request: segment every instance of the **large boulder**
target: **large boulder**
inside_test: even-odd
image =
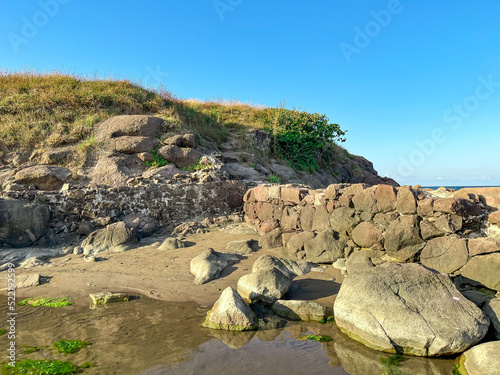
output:
[[[163,141],[164,144],[169,145],[174,145],[180,147],[192,148],[196,148],[198,146],[199,142],[199,138],[197,134],[192,132],[186,132],[181,134],[177,134],[167,138]]]
[[[478,345],[466,351],[460,358],[460,366],[459,370],[462,375],[498,375],[500,367],[500,356],[498,355],[500,352],[500,341],[493,341]]]
[[[312,321],[316,321],[324,319],[326,315],[326,308],[314,302],[298,300],[278,300],[272,305],[272,310],[277,314],[288,318],[292,320]]]
[[[396,206],[397,195],[396,190],[394,186],[381,184],[377,186],[375,193],[375,197],[377,205],[377,210],[382,213],[389,212],[395,210]]]
[[[207,282],[219,276],[222,271],[229,265],[229,261],[236,261],[240,258],[232,254],[220,253],[215,251],[211,248],[204,251],[199,255],[191,260],[190,265],[190,271],[195,277],[195,284],[199,285]]]
[[[241,296],[246,299],[253,301],[251,302],[261,301],[265,303],[273,304],[277,300],[283,297],[291,286],[291,279],[275,268],[250,273],[243,276],[238,280],[237,289]]]
[[[254,330],[258,328],[258,321],[254,313],[238,293],[237,291],[230,287],[227,287],[221,294],[219,298],[212,308],[207,314],[206,318],[202,326],[207,328],[228,330],[235,331],[243,331]]]
[[[421,263],[427,267],[431,268],[444,273],[452,273],[456,271],[466,264],[468,260],[467,240],[454,235],[435,238],[427,242],[420,256]]]
[[[0,199],[0,238],[7,244],[14,247],[21,247],[28,246],[32,244],[46,233],[49,227],[50,215],[49,209],[46,205],[29,203],[17,200],[4,199]]]
[[[411,215],[407,216],[402,216],[391,222],[384,236],[385,242],[384,246],[388,254],[389,255],[399,261],[407,261],[413,259],[420,250],[424,247],[425,243],[420,236],[419,232],[419,228],[416,216]]]
[[[138,241],[137,231],[136,228],[128,225],[125,222],[121,221],[109,225],[105,228],[93,232],[80,244],[84,254],[97,254],[106,251],[116,251],[116,252],[128,250],[136,245]]]
[[[135,155],[120,154],[122,155],[111,155],[100,158],[93,170],[91,176],[95,184],[106,185],[112,187],[124,186],[130,178],[140,176],[148,167]]]
[[[420,356],[439,356],[460,353],[478,342],[486,335],[489,325],[489,320],[476,305],[462,296],[448,276],[431,271],[420,265],[389,262],[366,271],[345,278],[334,304],[335,324],[348,336],[370,347],[382,351]]]
[[[37,165],[25,168],[24,168],[17,172],[14,177],[14,183],[30,185],[34,185],[41,190],[59,190],[63,185],[71,177],[72,173],[68,168],[46,165]]]
[[[294,279],[295,277],[305,275],[311,271],[312,264],[306,261],[295,261],[287,259],[281,258],[276,257],[271,255],[262,255],[255,261],[252,268],[252,272],[255,272],[267,270],[276,269],[282,272],[286,276],[291,279]]]
[[[340,207],[332,211],[330,218],[330,224],[332,229],[337,232],[343,234],[351,233],[352,231],[361,220],[354,209],[346,207]]]
[[[489,254],[476,256],[471,258],[461,270],[461,274],[468,279],[474,282],[485,286],[488,288],[500,291],[500,253]]]
[[[163,120],[161,118],[143,115],[122,115],[113,117],[99,124],[96,129],[95,136],[97,141],[103,141],[114,138],[125,136],[155,137],[160,130],[163,124]]]
[[[412,188],[408,186],[401,186],[397,194],[396,210],[401,214],[417,214],[417,203],[416,199],[415,194]]]
[[[304,248],[307,261],[318,263],[332,263],[344,256],[344,249],[346,245],[345,238],[336,239],[333,231],[328,230],[319,233],[316,237],[304,243]]]

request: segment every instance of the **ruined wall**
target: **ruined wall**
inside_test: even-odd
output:
[[[449,274],[458,273],[477,279],[476,273],[487,274],[489,269],[494,276],[481,276],[481,283],[492,289],[500,290],[500,245],[498,208],[488,205],[485,198],[478,194],[462,191],[444,194],[451,197],[442,198],[423,190],[405,186],[398,188],[387,185],[376,186],[335,184],[320,190],[310,190],[288,186],[258,186],[248,191],[244,198],[245,220],[265,236],[261,242],[265,246],[285,246],[291,256],[319,263],[330,263],[347,258],[361,250],[368,260],[375,263],[389,260],[420,262],[429,267]]]
[[[50,215],[50,225],[54,235],[64,231],[78,232],[83,222],[90,222],[94,228],[103,227],[113,222],[121,220],[126,216],[132,214],[141,214],[146,215],[156,220],[162,225],[177,224],[187,221],[201,220],[206,217],[231,213],[242,204],[242,198],[246,190],[246,184],[235,181],[227,181],[200,183],[187,183],[157,184],[150,181],[144,184],[135,186],[123,186],[115,188],[96,187],[74,188],[64,191],[50,191],[30,190],[1,192],[0,198],[8,198],[45,205],[49,207]]]

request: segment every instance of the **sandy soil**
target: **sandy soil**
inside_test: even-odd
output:
[[[209,246],[217,251],[225,252],[225,245],[230,241],[253,239],[258,240],[260,236],[244,224],[212,229],[208,233],[188,235],[184,240],[192,243],[192,246],[176,250],[162,251],[149,245],[156,241],[162,241],[164,238],[151,238],[141,242],[140,247],[121,253],[108,252],[98,255],[104,260],[93,263],[84,262],[82,255],[67,255],[51,259],[49,264],[26,269],[16,268],[16,275],[39,273],[43,280],[41,285],[17,290],[17,300],[28,297],[69,297],[75,299],[76,304],[89,304],[89,293],[106,291],[145,295],[161,300],[177,302],[193,301],[201,305],[211,305],[218,299],[220,292],[228,286],[236,287],[238,279],[251,271],[252,265],[257,258],[264,254],[286,257],[283,249],[261,250],[248,255],[245,259],[225,269],[220,278],[201,285],[194,285],[194,276],[190,273],[189,262]],[[335,296],[338,292],[342,278],[340,271],[329,265],[322,265],[323,272],[313,272],[295,279],[286,298],[316,301],[328,308],[332,307]],[[7,285],[7,272],[1,272],[0,277],[0,285]]]

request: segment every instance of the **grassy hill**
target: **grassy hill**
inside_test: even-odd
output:
[[[268,108],[248,105],[237,102],[206,102],[179,99],[166,90],[149,90],[127,80],[101,79],[73,76],[57,72],[51,73],[21,72],[8,73],[0,72],[0,139],[12,150],[37,150],[77,144],[83,145],[92,144],[92,131],[98,123],[112,116],[126,114],[149,114],[164,118],[171,128],[187,128],[196,131],[202,138],[221,146],[230,136],[243,139],[246,131],[250,128],[263,129],[272,134],[271,156],[284,159],[294,168],[313,171],[321,167],[334,167],[334,164],[351,156],[334,142],[342,141],[345,134],[337,124],[330,124],[326,116],[281,108]]]

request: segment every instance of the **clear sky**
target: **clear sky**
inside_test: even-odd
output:
[[[83,74],[127,78],[149,86],[163,85],[182,98],[231,99],[274,107],[285,101],[287,107],[328,114],[331,121],[348,130],[345,146],[351,153],[363,156],[372,161],[380,174],[392,177],[402,184],[443,185],[500,185],[500,1],[488,0],[429,0],[297,1],[228,0],[138,1],[52,0],[30,1],[5,0],[0,17],[0,66],[5,69],[33,68],[39,70],[62,70]]]

